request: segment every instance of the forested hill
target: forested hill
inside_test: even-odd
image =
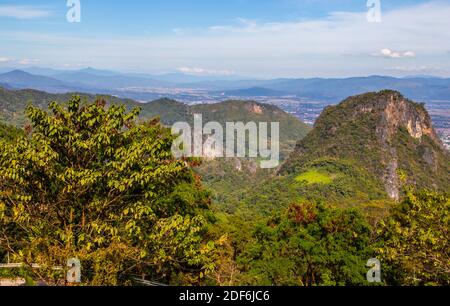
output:
[[[21,127],[25,122],[25,109],[28,104],[32,104],[38,107],[45,109],[51,101],[56,101],[61,102],[68,101],[74,94],[79,95],[87,100],[92,102],[99,98],[105,99],[108,103],[115,104],[125,104],[129,110],[136,107],[141,108],[140,118],[145,119],[153,118],[159,116],[163,124],[170,125],[178,121],[192,122],[194,114],[202,114],[204,123],[211,121],[216,121],[224,125],[227,122],[280,122],[280,135],[281,155],[286,156],[294,147],[296,142],[304,137],[312,129],[292,115],[288,114],[275,106],[267,105],[251,101],[227,101],[216,104],[206,104],[189,106],[173,100],[167,99],[161,99],[147,103],[139,103],[133,100],[127,99],[122,99],[112,96],[106,96],[78,93],[54,94],[33,90],[9,90],[4,88],[0,88],[0,121]]]
[[[0,120],[7,123],[21,127],[25,122],[25,110],[27,105],[31,104],[40,108],[45,109],[51,101],[65,102],[69,100],[73,95],[78,94],[90,101],[96,100],[97,96],[88,94],[71,93],[63,94],[52,94],[41,91],[28,89],[20,90],[11,90],[0,86]],[[113,96],[104,97],[111,103],[123,103],[131,107],[136,107],[141,105],[135,101],[124,99],[119,99]]]
[[[403,185],[407,184],[419,187],[446,190],[450,184],[450,157],[437,136],[432,124],[430,117],[423,105],[412,102],[395,91],[383,91],[376,93],[369,93],[348,98],[338,105],[326,108],[317,121],[312,132],[298,144],[295,150],[279,172],[284,174],[297,172],[307,164],[321,158],[333,158],[337,160],[349,162],[363,168],[375,176],[377,180],[391,198],[398,199]]]

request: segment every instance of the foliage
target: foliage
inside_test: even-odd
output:
[[[18,138],[19,137],[24,135],[24,132],[21,130],[14,127],[0,122],[0,139],[5,139],[3,140],[11,141]]]
[[[275,172],[275,169],[261,169],[255,160],[243,158],[222,158],[214,160],[204,161],[201,166],[194,170],[200,175],[205,186],[212,190],[212,194],[213,206],[223,212],[234,213],[242,206],[243,200],[246,197],[248,190],[255,188],[261,192],[264,192],[259,185],[267,179],[272,177]]]
[[[325,201],[329,204],[341,207],[356,207],[363,209],[368,205],[374,201],[386,203],[379,208],[383,209],[391,203],[386,198],[386,193],[381,188],[372,174],[354,162],[335,158],[324,157],[305,164],[300,167],[296,173],[286,175],[273,176],[261,181],[242,193],[241,200],[241,207],[245,207],[257,214],[266,215],[274,211],[287,208],[290,203],[304,200],[313,202],[320,201]],[[310,184],[307,180],[317,179],[319,173],[323,182],[328,182],[325,184]],[[259,192],[252,192],[255,188]]]
[[[31,135],[10,143],[1,140],[0,171],[0,245],[7,250],[15,261],[40,264],[43,268],[35,271],[36,275],[48,281],[61,277],[52,268],[56,266],[65,266],[67,259],[75,257],[81,260],[83,267],[83,283],[95,285],[114,285],[122,283],[123,273],[143,275],[151,279],[169,283],[184,284],[198,283],[204,275],[214,268],[208,254],[214,249],[214,243],[204,241],[203,237],[207,222],[201,212],[208,207],[208,195],[190,169],[188,161],[176,160],[171,155],[172,137],[169,130],[164,128],[155,120],[142,124],[134,123],[140,111],[136,108],[127,114],[125,106],[105,106],[105,102],[100,100],[93,104],[83,103],[79,97],[73,97],[65,106],[54,102],[49,105],[50,113],[29,105],[27,113],[32,125]]]
[[[401,285],[450,285],[450,197],[446,194],[440,194],[429,191],[415,191],[409,190],[404,200],[394,210],[391,216],[385,221],[380,224],[379,235],[381,241],[378,248],[379,255],[387,265],[385,276],[390,284]]]
[[[295,178],[296,181],[301,182],[307,182],[305,183],[309,185],[322,184],[326,184],[324,185],[330,184],[333,180],[334,178],[329,175],[329,174],[321,172],[315,169],[302,173]]]
[[[367,284],[365,277],[367,270],[365,266],[366,262],[373,255],[370,246],[371,229],[357,210],[348,210],[332,209],[323,204],[300,203],[291,205],[284,213],[269,218],[267,222],[259,224],[253,232],[253,241],[238,259],[243,268],[242,283],[250,285],[300,285],[304,286],[323,285],[362,285]]]
[[[225,126],[226,122],[280,122],[280,153],[282,159],[286,158],[294,147],[297,141],[301,139],[312,129],[293,116],[284,112],[275,106],[248,101],[227,101],[215,104],[188,105],[169,99],[161,99],[146,103],[140,103],[127,99],[121,99],[111,96],[99,96],[87,94],[81,94],[83,98],[91,102],[101,98],[107,100],[109,105],[125,105],[129,111],[136,107],[141,107],[140,120],[148,120],[158,116],[164,125],[170,125],[180,121],[187,122],[193,125],[193,114],[202,114],[204,123],[212,121],[216,121]],[[273,171],[265,169],[256,169],[255,160],[239,159],[229,161],[222,159],[215,161],[205,161],[196,169],[204,184],[214,191],[214,202],[226,211],[231,211],[235,210],[245,189],[251,188],[266,178],[271,177]],[[9,90],[0,88],[0,109],[2,109],[0,116],[7,123],[22,127],[27,123],[24,111],[28,103],[45,110],[50,101],[57,101],[62,104],[70,98],[71,94],[52,94],[34,90]],[[250,170],[236,171],[235,162],[242,163],[242,168]]]

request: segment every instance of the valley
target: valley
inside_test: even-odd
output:
[[[399,90],[419,103],[424,103],[433,118],[434,126],[447,147],[450,146],[450,130],[449,126],[450,118],[449,108],[450,104],[450,79],[438,78],[424,78],[418,77],[398,78],[374,76],[342,79],[293,79],[253,80],[249,79],[213,80],[180,73],[162,75],[128,74],[112,71],[106,71],[89,68],[76,71],[63,71],[38,68],[29,68],[22,70],[10,70],[4,69],[0,75],[0,83],[4,87],[19,89],[33,89],[47,91],[53,93],[83,92],[93,94],[103,94],[121,98],[131,99],[144,104],[154,100],[168,98],[188,105],[203,104],[213,104],[228,100],[249,100],[277,106],[286,112],[295,116],[307,124],[312,125],[326,106],[337,104],[346,97],[361,93],[361,88],[371,91],[386,89]]]

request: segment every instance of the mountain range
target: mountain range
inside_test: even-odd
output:
[[[126,91],[131,89],[134,95],[140,92],[145,93],[152,89],[157,89],[161,92],[169,94],[175,90],[188,94],[192,90],[202,91],[207,94],[220,95],[227,97],[256,97],[260,96],[273,97],[293,96],[313,100],[336,102],[344,99],[349,96],[388,89],[399,91],[414,100],[426,102],[436,100],[450,100],[450,79],[427,76],[411,76],[403,78],[399,78],[384,76],[376,76],[345,78],[277,79],[263,80],[241,79],[237,77],[199,76],[180,73],[175,73],[156,75],[125,73],[89,68],[72,71],[57,70],[37,67],[20,70],[6,71],[2,69],[4,73],[0,74],[0,83],[16,89],[33,89],[56,93],[63,93],[73,91],[79,91],[117,95],[121,97],[135,97]]]
[[[0,83],[6,84],[9,88],[25,88],[38,89],[50,92],[66,92],[76,88],[76,84],[68,83],[50,77],[30,74],[21,70],[14,70],[0,75]]]

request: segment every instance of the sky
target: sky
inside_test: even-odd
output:
[[[228,76],[232,75],[263,78],[286,77],[341,77],[375,75],[391,75],[395,76],[422,75],[450,76],[450,0],[231,0],[139,0],[127,1],[105,0],[69,0],[81,3],[80,22],[69,22],[67,0],[0,0],[0,68],[11,67],[17,68],[35,66],[62,69],[77,69],[91,67],[129,72],[154,73],[180,72],[197,75]],[[372,13],[380,6],[380,22],[374,22]],[[368,2],[374,3],[368,8]]]

